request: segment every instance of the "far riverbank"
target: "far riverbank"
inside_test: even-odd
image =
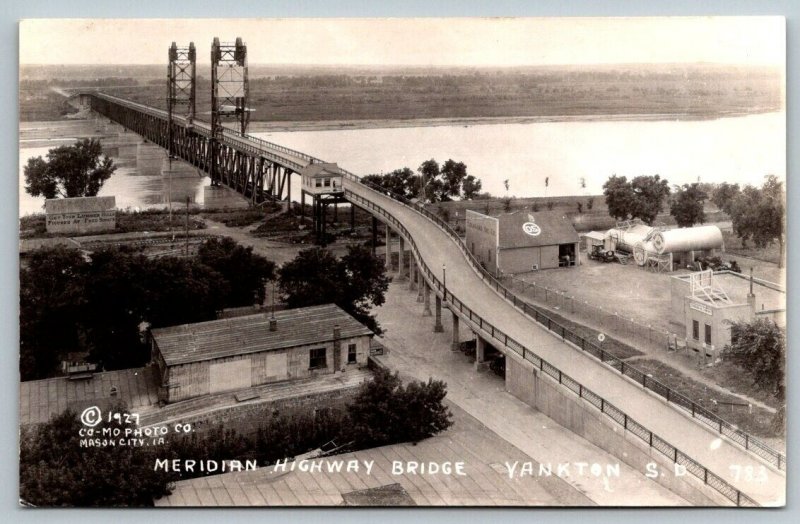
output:
[[[554,115],[530,116],[433,118],[397,119],[326,120],[322,121],[250,121],[247,133],[272,132],[348,130],[406,128],[413,127],[469,126],[482,125],[547,123],[552,122],[584,122],[639,121],[647,122],[660,121],[699,121],[738,117],[759,114],[770,111],[751,111],[747,112],[711,112],[703,114],[691,113],[618,114]]]

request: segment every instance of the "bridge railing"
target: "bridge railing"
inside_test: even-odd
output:
[[[476,329],[486,333],[489,337],[513,351],[535,368],[592,405],[614,422],[675,463],[686,466],[687,471],[717,491],[737,506],[760,506],[757,502],[743,493],[685,453],[645,427],[620,409],[554,366],[489,322],[463,303],[451,292],[444,285],[424,261],[413,237],[403,224],[382,207],[350,190],[345,189],[345,195],[350,201],[375,212],[407,238],[422,273],[431,283],[432,287],[441,294],[445,302],[449,301],[449,307],[457,310],[461,317],[469,321]],[[359,180],[355,175],[347,173],[348,178]],[[548,319],[542,315],[536,320],[540,322]]]
[[[231,135],[238,138],[257,143],[262,148],[275,150],[294,157],[302,159],[310,163],[324,163],[324,161],[302,152],[291,149],[262,139],[248,134],[243,135],[235,129],[225,128],[224,133],[226,135]]]
[[[417,202],[413,202],[373,183],[364,181],[354,174],[342,170],[345,176],[351,180],[358,182],[422,214],[435,223],[452,237],[461,251],[479,275],[504,298],[531,318],[574,346],[604,363],[621,374],[637,382],[644,388],[650,390],[721,435],[725,436],[748,451],[760,457],[781,471],[785,471],[786,465],[785,455],[773,449],[761,440],[748,434],[675,390],[648,376],[643,372],[604,350],[592,340],[581,336],[541,312],[511,290],[507,288],[485,268],[468,248],[456,231],[444,220]]]

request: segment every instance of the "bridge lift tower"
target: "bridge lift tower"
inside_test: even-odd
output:
[[[190,42],[188,47],[179,47],[173,41],[168,51],[169,59],[167,77],[168,140],[167,145],[169,165],[168,206],[170,231],[172,231],[172,161],[176,158],[175,149],[175,133],[176,127],[174,121],[176,109],[183,109],[179,112],[188,120],[187,133],[191,133],[191,124],[194,118],[196,109],[196,50],[193,42]]]
[[[218,152],[217,144],[221,141],[223,130],[222,119],[233,117],[238,121],[240,134],[245,135],[249,119],[250,110],[247,106],[248,90],[247,48],[239,36],[234,43],[220,43],[219,38],[215,37],[213,41],[211,52],[211,130],[210,151],[211,159],[209,172],[212,185],[219,185],[219,176],[217,172]]]
[[[168,117],[168,150],[170,159],[175,159],[174,142],[174,116],[177,108],[184,108],[182,116],[185,116],[190,124],[194,118],[196,110],[196,51],[193,41],[186,47],[178,47],[174,41],[168,51],[169,60],[168,69],[167,99]]]

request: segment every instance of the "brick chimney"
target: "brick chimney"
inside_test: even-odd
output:
[[[754,295],[753,286],[754,282],[753,281],[754,277],[753,276],[753,269],[751,266],[750,271],[750,279],[749,292],[747,296],[747,302],[751,309],[751,314],[755,315],[756,306],[755,293]]]

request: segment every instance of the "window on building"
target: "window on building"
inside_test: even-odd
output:
[[[348,351],[347,362],[350,363],[356,363],[357,361],[357,345],[355,344],[349,344],[348,347]]]
[[[321,179],[315,179],[315,187],[322,187],[322,183]]]
[[[693,339],[695,340],[699,340],[699,323],[696,319],[692,321],[693,331]]]
[[[326,348],[316,348],[310,350],[310,358],[309,369],[319,369],[327,367],[326,352]]]
[[[325,178],[324,181],[324,187],[330,187],[331,183],[331,180],[329,178]]]
[[[710,345],[711,343],[711,326],[707,324],[705,324],[704,335],[704,339],[706,344]]]

